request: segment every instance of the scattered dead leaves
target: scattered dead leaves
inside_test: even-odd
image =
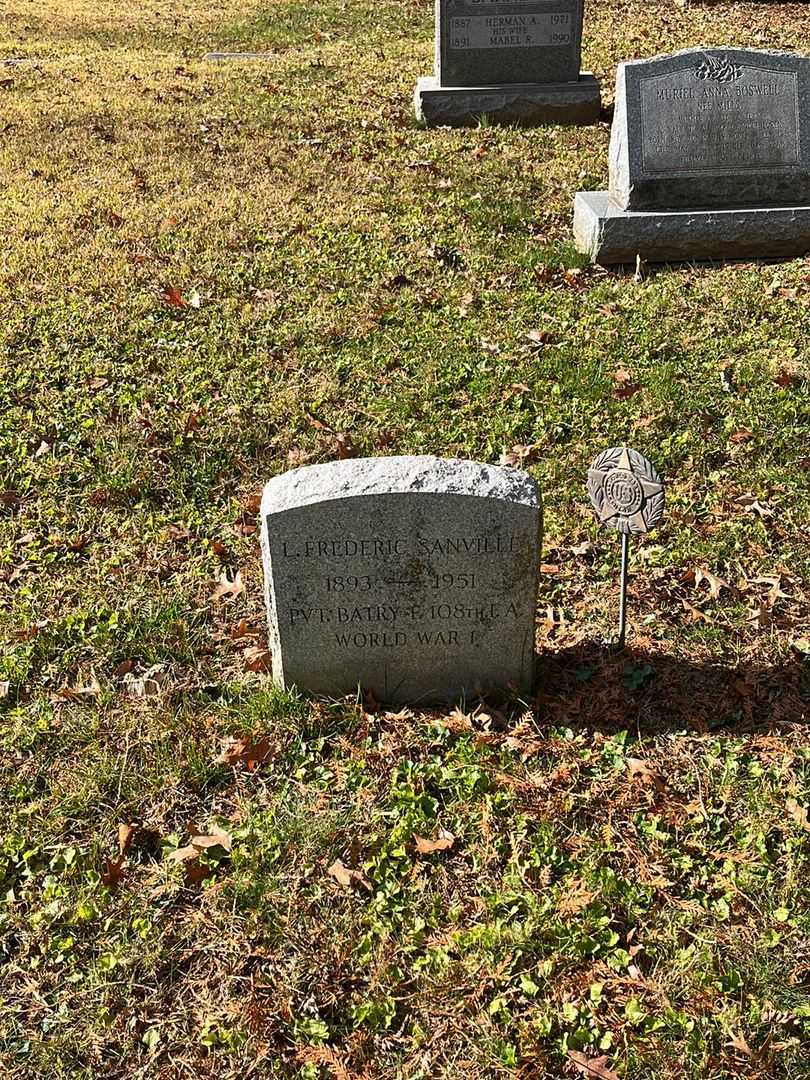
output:
[[[774,516],[774,511],[752,494],[748,493],[737,498],[736,502],[750,512],[760,517],[760,519],[765,520]]]
[[[550,331],[538,329],[533,329],[526,334],[526,338],[529,344],[535,348],[556,344],[558,338]]]
[[[516,468],[523,468],[529,464],[536,460],[540,445],[538,442],[533,444],[525,445],[516,444],[509,449],[502,452],[499,459],[499,465]]]
[[[76,703],[95,697],[101,692],[101,687],[93,671],[91,671],[88,683],[83,685],[79,684],[72,687],[65,686],[56,691],[54,698]]]
[[[136,831],[136,825],[131,823],[120,823],[118,826],[118,838],[119,856],[126,855],[133,841]]]
[[[101,883],[108,888],[114,888],[119,883],[123,876],[125,859],[125,855],[119,855],[117,858],[105,860],[104,866],[100,874]]]
[[[596,1057],[589,1057],[583,1052],[575,1050],[568,1050],[568,1058],[584,1076],[596,1080],[619,1080],[618,1074],[609,1067],[607,1054]]]
[[[125,672],[122,679],[125,691],[133,697],[142,698],[158,696],[167,687],[169,676],[160,665],[153,665],[145,671],[140,676],[135,674],[132,669]]]
[[[629,777],[631,781],[637,780],[644,785],[650,785],[660,789],[664,787],[663,781],[658,772],[642,759],[631,757],[625,758]]]
[[[216,582],[215,587],[211,595],[210,599],[215,602],[232,602],[240,595],[245,592],[246,588],[241,575],[241,571],[237,570],[232,578],[229,574],[227,570],[223,570]]]
[[[232,836],[228,833],[216,829],[207,834],[195,834],[190,837],[188,844],[168,853],[168,860],[181,864],[184,869],[186,884],[195,884],[207,877],[211,876],[214,871],[210,865],[204,864],[200,861],[200,856],[207,851],[220,849],[229,855],[232,849]]]
[[[711,623],[711,617],[703,611],[689,603],[686,599],[682,598],[681,601],[683,607],[688,614],[691,622],[698,622],[702,621],[707,623]]]
[[[359,870],[347,868],[339,858],[328,868],[327,872],[340,886],[347,888],[357,885],[368,891],[372,891],[372,885],[365,875]]]
[[[323,1066],[330,1071],[335,1080],[358,1080],[356,1073],[351,1073],[344,1063],[343,1058],[338,1051],[327,1045],[314,1045],[300,1048],[296,1050],[295,1055],[296,1061],[303,1065],[310,1065]]]
[[[244,649],[243,654],[243,660],[246,671],[257,673],[266,673],[272,671],[272,655],[270,650],[260,645],[251,645]]]
[[[441,829],[438,838],[434,840],[427,839],[416,834],[414,836],[415,847],[418,854],[425,855],[448,850],[452,848],[455,842],[455,836],[447,830]]]
[[[183,295],[181,290],[175,286],[165,285],[161,289],[159,294],[160,298],[166,305],[176,309],[181,310],[188,308],[189,304]]]
[[[787,799],[786,804],[786,808],[789,818],[806,831],[810,831],[810,819],[808,815],[808,808],[800,805],[793,797]]]
[[[351,436],[348,432],[340,432],[335,434],[335,443],[334,448],[335,456],[340,460],[344,460],[352,458],[356,456],[357,452]]]
[[[613,372],[611,377],[614,383],[613,396],[616,400],[626,400],[636,395],[642,388],[641,383],[634,381],[633,376],[629,370],[625,366],[620,366]]]
[[[558,912],[565,916],[576,915],[587,907],[597,896],[599,892],[587,888],[581,879],[575,879],[558,898],[557,905]]]
[[[235,765],[241,763],[247,765],[248,769],[253,770],[271,757],[274,751],[273,745],[267,737],[257,740],[246,734],[228,737],[219,755],[214,761],[218,764]]]
[[[699,567],[695,569],[695,583],[696,587],[705,581],[709,586],[710,594],[710,598],[716,600],[720,598],[722,589],[732,589],[728,582],[721,578],[702,568]]]

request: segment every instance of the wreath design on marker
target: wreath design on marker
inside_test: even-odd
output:
[[[695,75],[698,79],[726,83],[734,81],[742,77],[743,72],[739,65],[734,63],[726,56],[716,57],[706,54],[703,60],[695,70]]]
[[[588,472],[588,490],[591,501],[601,522],[621,533],[630,534],[645,534],[659,523],[664,513],[664,488],[660,477],[652,464],[639,453],[626,447],[614,447],[605,451],[596,458]]]

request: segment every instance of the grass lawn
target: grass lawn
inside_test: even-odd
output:
[[[573,192],[606,185],[608,122],[586,129],[423,131],[412,120],[411,88],[431,68],[432,12],[428,0],[109,0],[3,0],[0,55],[32,61],[0,67],[0,804],[0,1075],[23,1078],[576,1078],[810,1078],[810,745],[807,738],[810,655],[810,262],[651,269],[638,276],[587,267],[570,242]],[[396,714],[351,701],[328,704],[274,691],[267,676],[256,515],[262,481],[289,467],[341,456],[424,452],[522,464],[541,483],[546,507],[536,703]],[[603,78],[608,105],[617,61],[701,43],[810,49],[807,4],[589,0],[583,65]],[[670,483],[667,523],[633,551],[631,648],[621,657],[601,647],[615,620],[617,540],[594,525],[583,484],[597,451],[626,440],[650,456]],[[267,49],[268,62],[217,64],[200,59],[209,49]]]

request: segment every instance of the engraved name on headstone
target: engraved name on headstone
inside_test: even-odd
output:
[[[572,82],[578,80],[583,11],[583,0],[439,0],[437,10],[439,37],[437,48],[437,74],[444,86],[484,86],[496,84]]]
[[[393,703],[451,701],[511,685],[524,694],[532,693],[535,613],[539,555],[540,501],[536,484],[521,471],[471,462],[418,456],[351,460],[301,468],[275,478],[266,485],[262,503],[262,538],[274,679],[278,684],[328,696],[341,696],[362,686],[379,700]]]

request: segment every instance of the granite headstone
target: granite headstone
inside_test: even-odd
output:
[[[652,261],[793,255],[810,250],[810,59],[783,52],[727,48],[691,50],[619,65],[609,159],[609,191],[577,194],[574,228],[578,246],[600,262]]]
[[[580,63],[584,0],[436,0],[435,76],[418,80],[415,97],[417,117],[430,126],[443,125],[462,126],[477,123],[483,115],[492,120],[530,124],[555,123],[590,123],[598,119],[601,104],[599,83],[588,73],[580,74]]]
[[[328,696],[341,696],[363,687],[384,703],[452,702],[510,686],[523,695],[532,692],[535,616],[541,519],[540,497],[535,481],[521,471],[468,461],[407,456],[340,461],[297,469],[274,478],[265,487],[261,510],[263,551],[274,680],[280,685]]]

